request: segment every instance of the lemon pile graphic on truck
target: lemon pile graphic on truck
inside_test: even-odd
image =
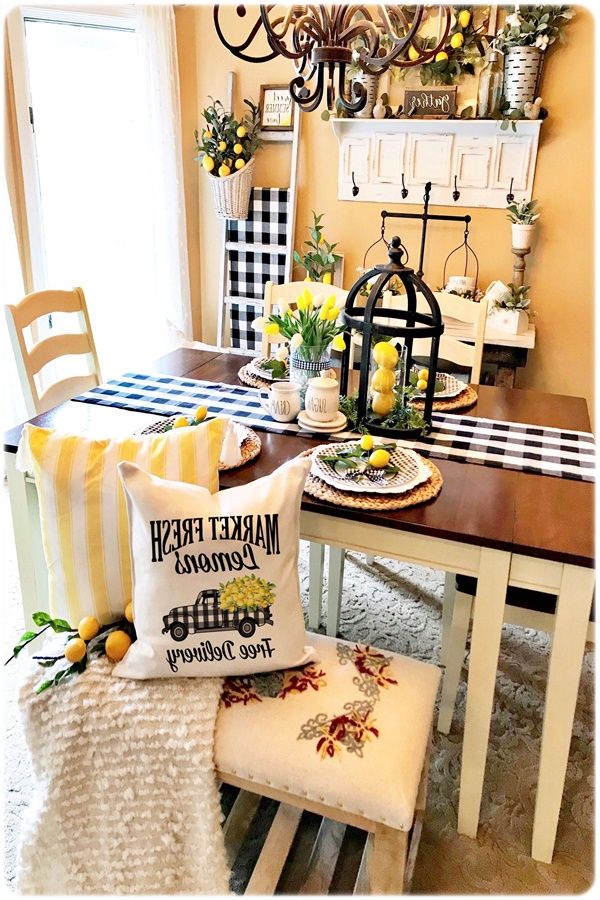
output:
[[[257,609],[263,609],[273,604],[275,600],[274,584],[254,575],[248,575],[235,578],[219,586],[219,608],[224,611],[233,612],[238,608]]]

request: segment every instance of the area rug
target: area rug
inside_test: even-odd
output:
[[[587,890],[594,880],[593,785],[594,734],[593,709],[594,662],[591,649],[585,657],[553,863],[548,865],[533,861],[529,855],[550,639],[543,633],[511,626],[504,626],[479,830],[476,841],[456,834],[461,747],[465,706],[465,687],[462,683],[451,733],[446,737],[435,732],[426,818],[413,883],[413,892],[432,894],[576,894]],[[443,576],[439,572],[379,559],[368,567],[363,556],[348,553],[340,630],[344,638],[372,644],[435,663],[439,661]],[[15,712],[14,673],[9,665],[6,670],[5,804],[6,852],[5,878],[13,891],[16,865],[15,848],[25,809],[31,798],[31,774]],[[9,560],[3,586],[4,624],[1,638],[6,659],[14,636],[22,631],[14,555]],[[232,866],[232,890],[243,891],[249,847],[243,847]],[[265,803],[265,810],[253,821],[252,840],[260,845],[262,828],[268,829],[273,814]],[[305,604],[308,599],[308,545],[302,545],[301,580]],[[464,677],[469,669],[467,655]]]

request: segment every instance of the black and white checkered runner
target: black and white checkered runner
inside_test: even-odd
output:
[[[593,435],[587,433],[436,412],[430,434],[415,441],[401,442],[425,456],[592,482],[595,476],[595,448]],[[205,405],[211,415],[224,414],[256,429],[289,435],[306,434],[295,422],[276,423],[260,404],[259,391],[252,388],[154,374],[128,373],[121,378],[112,380],[77,397],[76,401],[165,416],[192,413],[198,405]]]

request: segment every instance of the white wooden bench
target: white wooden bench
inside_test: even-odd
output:
[[[300,670],[226,680],[216,729],[215,760],[221,781],[242,788],[223,827],[230,859],[236,857],[262,796],[281,802],[245,890],[251,894],[274,894],[304,810],[323,816],[302,893],[326,894],[335,868],[345,828],[348,824],[368,832],[354,890],[358,894],[399,894],[409,889],[417,852],[425,804],[432,719],[440,675],[438,668],[415,660],[320,635],[308,635],[319,653],[319,661]]]

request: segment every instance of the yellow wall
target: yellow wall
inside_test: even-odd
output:
[[[593,400],[594,285],[593,248],[594,19],[588,11],[577,7],[577,15],[568,28],[566,45],[559,45],[546,60],[541,94],[551,116],[542,125],[534,188],[542,213],[533,250],[528,258],[527,281],[531,283],[538,335],[536,349],[530,353],[527,368],[519,373],[518,386],[587,397],[592,412]],[[201,125],[200,113],[209,96],[224,97],[228,70],[237,73],[236,110],[240,110],[243,97],[258,99],[260,84],[290,82],[292,65],[281,58],[265,64],[243,63],[222,47],[213,28],[212,7],[185,7],[176,9],[183,116],[183,134],[193,303],[195,307],[196,336],[208,341],[215,341],[218,296],[220,223],[213,214],[208,179],[194,161],[193,129]],[[381,204],[336,200],[338,149],[330,124],[322,121],[319,112],[303,114],[295,247],[303,240],[312,209],[325,213],[326,237],[338,241],[345,256],[345,288],[350,286],[367,247],[379,234]],[[494,279],[511,280],[510,226],[503,210],[460,208],[473,214],[472,242],[481,264],[480,282],[484,287]],[[456,225],[433,225],[424,269],[430,285],[441,284],[444,258],[461,238]],[[255,185],[279,186],[288,184],[289,148],[271,145],[258,154]],[[414,260],[417,251],[418,223],[403,224],[402,234]],[[257,7],[251,7],[238,33],[241,37]],[[371,254],[369,262],[380,261],[381,254]]]

